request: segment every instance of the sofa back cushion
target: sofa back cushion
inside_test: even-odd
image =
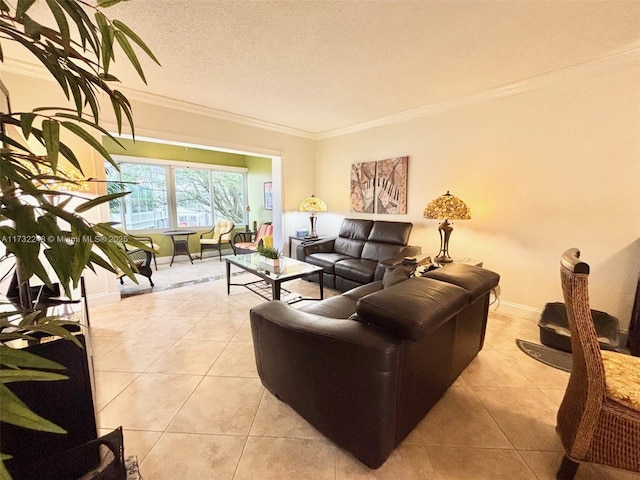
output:
[[[352,219],[344,219],[338,236],[335,240],[334,245],[334,252],[357,258],[361,257],[363,247],[365,242],[368,238],[374,223],[372,220]]]
[[[469,293],[464,289],[455,285],[424,277],[414,277],[407,280],[361,298],[356,305],[357,320],[375,325],[387,331],[400,337],[416,341],[420,340],[424,335],[434,331],[447,321],[466,307],[469,302]]]
[[[413,223],[403,222],[376,221],[371,229],[367,241],[398,245],[403,246],[407,246],[412,229]]]
[[[361,254],[361,258],[369,260],[382,261],[398,255],[405,247],[400,245],[367,241],[364,244]]]

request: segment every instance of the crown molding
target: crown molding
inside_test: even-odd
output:
[[[230,122],[241,124],[246,126],[264,129],[276,132],[315,140],[316,136],[314,133],[238,114],[167,97],[126,87],[118,88],[126,95],[129,100],[133,100],[152,105],[204,116]]]
[[[314,133],[242,115],[160,95],[151,93],[121,85],[117,89],[125,94],[129,100],[170,109],[236,123],[248,126],[315,140],[316,136]],[[54,82],[48,70],[43,66],[26,62],[13,58],[5,57],[4,62],[0,64],[0,70],[44,80]]]
[[[539,75],[479,92],[409,110],[370,121],[327,131],[316,134],[316,139],[324,139],[402,122],[435,114],[488,102],[537,90],[564,82],[601,74],[622,68],[640,65],[640,45],[593,61],[575,65],[562,69]]]
[[[556,84],[609,72],[617,69],[640,65],[640,44],[633,47],[592,61],[574,65],[563,69],[550,72],[479,92],[401,112],[374,120],[322,132],[315,133],[225,111],[122,86],[120,90],[131,100],[147,104],[176,110],[285,134],[313,140],[320,140],[402,122],[496,100],[545,88]],[[6,57],[0,68],[6,71],[46,80],[53,81],[47,69],[42,66]]]

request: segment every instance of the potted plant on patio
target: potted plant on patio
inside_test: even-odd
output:
[[[62,139],[65,134],[79,138],[117,168],[115,162],[96,137],[101,134],[113,138],[100,124],[100,99],[110,101],[120,133],[124,119],[132,134],[134,129],[131,105],[126,97],[112,86],[120,81],[108,71],[117,54],[126,58],[146,83],[135,49],[139,49],[157,63],[157,59],[141,39],[124,22],[109,19],[102,10],[122,0],[97,0],[97,4],[82,0],[49,0],[37,3],[33,0],[19,0],[13,4],[0,0],[0,43],[13,42],[25,48],[45,67],[70,101],[70,106],[42,106],[21,112],[11,112],[8,90],[0,84],[2,100],[0,111],[0,236],[5,249],[0,262],[11,262],[15,288],[13,308],[0,315],[0,421],[30,429],[61,433],[61,429],[30,411],[27,400],[20,400],[6,385],[15,382],[52,381],[65,377],[42,369],[61,369],[60,365],[32,355],[25,349],[11,348],[15,340],[32,340],[37,333],[75,340],[65,327],[68,322],[43,316],[34,302],[31,280],[36,278],[51,290],[56,282],[70,299],[78,286],[85,269],[103,268],[114,273],[119,269],[135,281],[135,265],[118,240],[127,236],[108,222],[92,223],[83,216],[86,211],[126,194],[121,192],[91,198],[66,188],[81,185],[85,180],[80,162],[72,149]],[[8,457],[0,453],[0,478],[11,478],[3,463]],[[46,155],[36,155],[28,142],[34,142],[46,149]],[[128,244],[145,249],[149,247],[129,239]],[[45,22],[38,19],[49,17],[53,20]],[[4,61],[1,47],[0,61]],[[71,207],[72,199],[78,206]]]

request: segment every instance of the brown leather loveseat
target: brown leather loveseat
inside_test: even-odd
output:
[[[323,280],[325,286],[343,291],[381,279],[388,266],[401,264],[404,257],[420,255],[421,247],[407,245],[413,225],[407,222],[394,222],[359,219],[344,219],[337,237],[329,238],[297,246],[297,259],[323,268]]]
[[[340,295],[297,309],[281,301],[271,301],[254,307],[250,314],[257,369],[264,386],[278,398],[288,404],[312,425],[335,443],[372,468],[378,468],[420,421],[483,347],[490,293],[498,284],[499,275],[483,268],[462,264],[451,264],[420,277],[406,278],[405,274],[398,275],[399,268],[389,269],[382,280],[358,287]]]

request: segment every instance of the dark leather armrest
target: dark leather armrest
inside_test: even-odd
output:
[[[296,249],[298,259],[302,261],[309,255],[315,253],[329,253],[334,251],[334,247],[335,237],[315,241],[311,241],[305,242],[297,246],[297,251]]]
[[[332,352],[331,344],[343,343],[368,350],[377,351],[386,355],[401,342],[398,338],[377,328],[373,328],[361,322],[347,319],[335,319],[300,311],[281,301],[271,301],[258,305],[250,310],[250,315],[254,340],[259,345],[261,330],[268,323],[278,327],[284,336],[290,335],[292,339],[297,336],[310,336],[310,341],[319,347],[320,343],[327,348],[327,352]]]
[[[377,468],[393,450],[397,408],[401,357],[406,348],[400,338],[361,322],[328,318],[297,310],[280,301],[272,301],[253,308],[250,313],[254,348],[257,367],[263,385],[336,444],[352,452],[373,468]]]

